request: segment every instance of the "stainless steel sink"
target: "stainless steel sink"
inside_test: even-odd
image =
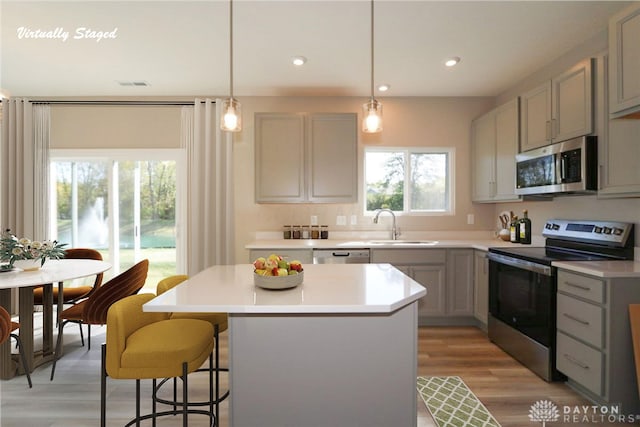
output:
[[[434,245],[438,243],[438,241],[426,240],[377,240],[375,241],[370,242],[374,244],[397,245]]]

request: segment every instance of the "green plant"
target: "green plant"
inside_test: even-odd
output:
[[[47,240],[43,241],[33,241],[27,238],[18,238],[12,234],[10,229],[6,229],[2,234],[0,241],[0,261],[4,262],[8,262],[11,268],[16,260],[41,260],[41,267],[47,259],[59,259],[64,258],[65,254],[64,246],[67,244],[59,244],[56,240],[52,241]]]

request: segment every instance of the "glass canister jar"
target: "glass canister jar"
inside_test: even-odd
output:
[[[309,239],[310,237],[310,230],[308,225],[304,225],[306,226],[302,226],[302,231],[301,238],[304,239]]]
[[[329,235],[328,225],[321,225],[320,230],[320,235],[321,239],[328,239]]]
[[[292,226],[290,225],[284,225],[283,228],[283,238],[286,239],[292,239]]]
[[[292,238],[295,239],[300,239],[301,237],[301,229],[300,225],[293,225]]]
[[[320,230],[318,225],[312,225],[311,228],[311,238],[314,239],[319,239],[320,237]]]

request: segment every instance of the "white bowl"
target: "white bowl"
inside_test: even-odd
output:
[[[304,276],[304,272],[302,271],[295,275],[281,276],[264,276],[254,273],[254,284],[260,288],[276,290],[293,288],[299,285],[303,282]]]

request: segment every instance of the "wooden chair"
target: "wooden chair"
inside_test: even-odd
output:
[[[227,389],[222,396],[220,396],[219,381],[220,380],[219,373],[222,371],[228,371],[228,368],[221,368],[219,365],[219,334],[228,329],[228,313],[196,313],[170,313],[170,319],[195,319],[207,321],[213,326],[214,330],[215,352],[215,395],[214,402],[216,406],[215,411],[216,419],[219,419],[219,403],[226,399],[230,393]],[[159,281],[156,290],[158,296],[188,279],[188,275],[173,275]],[[176,384],[174,379],[174,402],[176,399]],[[208,402],[198,402],[191,405],[203,405],[208,404]],[[163,403],[173,403],[171,402],[159,400]],[[164,380],[160,385],[164,385]]]
[[[32,383],[22,344],[18,335],[11,333],[21,327],[17,322],[12,322],[11,317],[4,307],[0,307],[0,344],[4,343],[9,337],[16,339],[21,360],[22,366],[27,378],[29,388],[32,388]]]
[[[114,303],[108,311],[106,344],[102,345],[101,372],[101,426],[106,426],[106,376],[116,379],[136,379],[136,417],[125,425],[140,425],[140,421],[152,418],[154,427],[158,416],[183,414],[183,427],[188,425],[187,413],[208,415],[211,426],[218,424],[213,412],[212,370],[213,328],[209,322],[195,319],[169,319],[169,313],[153,312],[144,312],[141,307],[156,296],[152,294],[142,294],[130,296]],[[195,371],[209,358],[209,410],[190,409],[188,398],[188,374]],[[159,400],[156,394],[158,378],[168,378],[180,376],[183,384],[181,410],[174,409],[157,413],[156,404]],[[146,415],[140,415],[140,383],[142,379],[153,379],[152,412]]]
[[[106,324],[108,309],[112,304],[121,299],[138,293],[145,283],[148,271],[149,261],[145,259],[141,261],[126,271],[113,278],[103,285],[88,298],[70,307],[59,313],[58,322],[58,334],[53,366],[52,365],[51,380],[53,380],[56,364],[60,354],[64,327],[68,323],[75,323],[86,324],[88,327],[88,349],[90,350],[91,341],[90,330],[91,325],[102,325]]]
[[[633,345],[636,374],[639,395],[640,397],[640,304],[630,304],[629,307],[630,325]]]
[[[103,278],[103,274],[101,273],[96,275],[96,276],[93,286],[89,286],[63,287],[63,304],[74,304],[82,299],[87,298],[101,286]],[[74,248],[65,250],[65,259],[89,259],[102,261],[103,259],[102,255],[97,250],[86,248]],[[43,305],[43,287],[41,286],[34,289],[34,305]],[[54,304],[57,300],[58,296],[58,288],[54,286],[53,290]]]

